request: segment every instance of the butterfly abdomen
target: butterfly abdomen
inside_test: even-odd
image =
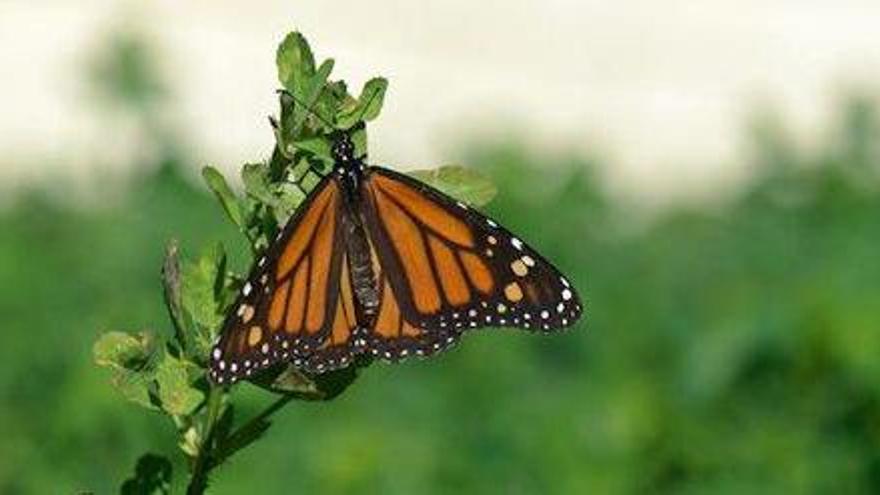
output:
[[[349,216],[346,220],[345,240],[349,271],[351,279],[351,284],[358,312],[366,324],[372,321],[378,309],[379,303],[379,293],[376,274],[373,268],[373,261],[371,255],[371,249],[361,222],[355,217]]]

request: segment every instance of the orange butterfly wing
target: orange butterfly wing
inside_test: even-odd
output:
[[[362,208],[371,242],[375,248],[382,274],[379,279],[382,296],[379,313],[368,333],[368,346],[373,354],[389,359],[396,359],[412,353],[422,355],[433,353],[455,342],[461,333],[468,329],[505,326],[550,332],[570,325],[580,317],[582,309],[578,296],[568,280],[538,253],[498,224],[478,212],[432,188],[404,175],[378,167],[372,167],[364,184]]]
[[[266,252],[255,265],[223,326],[219,340],[212,349],[210,377],[217,383],[229,383],[282,361],[290,361],[299,366],[316,350],[338,341],[347,340],[355,325],[350,287],[346,287],[345,251],[337,248],[344,234],[345,208],[338,184],[332,178],[323,178]]]

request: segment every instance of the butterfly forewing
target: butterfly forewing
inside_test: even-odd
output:
[[[341,284],[345,272],[343,268],[345,252],[336,247],[343,243],[344,206],[338,185],[332,178],[325,178],[316,187],[266,252],[255,264],[222,328],[219,340],[212,350],[210,376],[217,383],[231,382],[282,361],[292,361],[296,366],[304,363],[312,352],[325,346],[326,342],[345,338],[345,327],[351,328],[353,319],[339,318],[339,309],[344,291]]]

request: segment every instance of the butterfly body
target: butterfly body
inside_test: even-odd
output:
[[[289,362],[315,374],[350,365],[356,355],[368,353],[392,361],[412,355],[429,355],[454,344],[465,330],[489,326],[510,326],[548,332],[571,325],[581,316],[581,304],[571,284],[551,264],[515,236],[479,212],[410,177],[379,167],[369,166],[356,154],[348,134],[340,133],[333,144],[334,170],[320,181],[252,270],[212,352],[210,377],[216,384],[231,383],[278,362]]]

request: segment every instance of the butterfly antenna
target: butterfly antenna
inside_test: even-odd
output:
[[[301,106],[309,113],[332,129],[335,129],[335,125],[323,117],[317,112],[295,96],[293,93],[285,89],[279,89],[277,92],[283,96],[290,97],[296,104]],[[309,172],[320,177],[323,175],[309,162],[305,171],[292,181],[286,181],[304,191],[302,184]],[[274,118],[270,117],[270,121],[275,129],[279,129],[279,124]],[[326,85],[322,85],[315,102],[327,87]]]
[[[289,97],[298,105],[302,107],[309,113],[325,124],[332,129],[335,128],[335,125],[320,115],[320,114],[300,100],[292,93],[285,89],[279,89],[278,93]],[[320,90],[316,99],[316,104],[318,99],[323,92],[326,88],[326,85],[323,85]]]
[[[380,91],[374,91],[363,107],[361,112],[357,120],[357,124],[363,124],[363,117],[368,109],[369,109],[372,102],[378,95]]]

